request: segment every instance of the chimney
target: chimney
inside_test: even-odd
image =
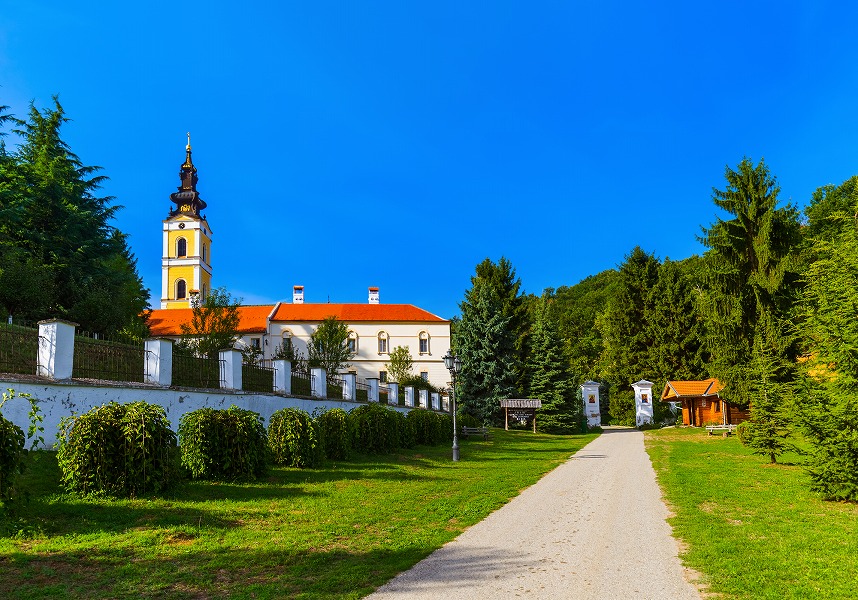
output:
[[[368,304],[380,304],[379,295],[379,287],[369,287],[369,293]]]
[[[293,304],[304,304],[304,287],[297,285],[293,287]]]

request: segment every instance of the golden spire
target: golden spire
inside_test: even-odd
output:
[[[186,149],[187,151],[191,151],[190,132],[187,132],[187,144]]]

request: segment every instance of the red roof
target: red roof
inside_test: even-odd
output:
[[[153,337],[170,336],[177,336],[182,334],[181,325],[192,321],[192,308],[174,308],[172,309],[160,309],[152,310],[149,319],[150,332]],[[267,320],[273,309],[274,305],[259,305],[257,306],[238,306],[240,320],[239,327],[239,333],[258,333],[267,331]]]
[[[661,401],[668,401],[674,398],[679,399],[685,397],[702,397],[716,395],[719,391],[723,389],[723,385],[715,378],[709,378],[709,379],[697,381],[668,381],[661,396]]]
[[[287,322],[304,321],[319,322],[330,316],[335,316],[338,320],[350,323],[357,322],[433,322],[444,323],[448,321],[429,312],[409,304],[297,304],[281,303],[271,321]]]

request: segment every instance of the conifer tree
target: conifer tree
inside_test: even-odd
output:
[[[577,430],[581,416],[580,404],[576,400],[576,387],[566,347],[558,332],[557,320],[551,309],[552,299],[548,293],[544,293],[537,303],[531,337],[531,352],[529,360],[530,386],[529,396],[542,400],[542,408],[538,411],[537,428],[541,431],[552,433],[571,433]]]
[[[473,416],[483,423],[498,423],[500,415],[500,400],[513,397],[516,390],[516,368],[515,333],[509,328],[512,317],[503,311],[503,302],[496,289],[484,278],[474,277],[472,288],[466,292],[464,301],[460,303],[461,317],[454,330],[454,344],[456,355],[463,360],[463,369],[457,380],[457,401],[462,412]]]

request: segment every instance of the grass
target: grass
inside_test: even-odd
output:
[[[273,468],[267,480],[253,484],[186,483],[171,499],[87,500],[58,492],[59,473],[53,454],[44,453],[21,482],[32,493],[30,503],[20,508],[19,536],[0,538],[0,598],[100,598],[141,597],[197,598],[220,597],[251,598],[360,598],[488,515],[593,439],[595,435],[565,437],[493,430],[491,440],[461,440],[461,463],[451,463],[449,447],[422,447],[386,457],[361,457],[315,470]]]
[[[646,432],[646,444],[664,494],[675,515],[670,519],[675,535],[684,542],[683,563],[703,574],[703,581],[709,592],[730,598],[776,599],[797,598],[855,598],[858,579],[858,504],[827,502],[809,491],[809,482],[797,453],[781,456],[781,464],[769,465],[768,458],[753,455],[733,437],[708,436],[699,429],[668,429]]]

